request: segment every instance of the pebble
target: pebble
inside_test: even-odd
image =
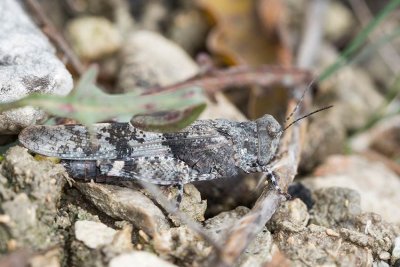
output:
[[[120,92],[128,92],[135,91],[139,93],[146,92],[147,88],[168,86],[191,78],[199,73],[199,67],[196,63],[181,47],[157,33],[149,31],[141,30],[132,33],[125,42],[120,52],[121,68],[118,79],[118,87]],[[199,118],[206,119],[223,118],[244,121],[245,117],[221,92],[215,94],[216,103],[208,101],[206,109]]]
[[[331,229],[327,229],[326,232],[327,235],[335,237],[339,237],[341,235],[335,231]]]
[[[307,206],[299,199],[297,198],[292,201],[283,202],[271,219],[271,225],[280,229],[294,232],[298,232],[304,229],[308,223],[310,217],[307,210]]]
[[[354,29],[355,21],[353,15],[350,10],[350,9],[340,2],[336,1],[329,2],[329,8],[327,8],[327,13],[325,17],[324,27],[324,31],[326,38],[330,41],[334,42],[343,41],[343,38],[349,37]]]
[[[158,86],[167,86],[187,79],[194,76],[198,73],[198,67],[194,61],[187,55],[183,49],[159,34],[153,32],[141,30],[133,33],[129,36],[122,49],[121,55],[122,65],[118,82],[119,86],[123,92],[136,91],[144,91],[148,88]]]
[[[116,52],[121,46],[123,40],[118,31],[111,22],[103,17],[89,16],[77,18],[69,22],[66,28],[68,40],[69,39],[74,50],[81,58],[88,60],[99,60]]]
[[[36,26],[25,13],[16,0],[1,0],[0,6],[0,102],[9,102],[17,100],[35,92],[60,95],[66,95],[73,89],[73,84],[72,77],[63,64],[55,55],[56,51],[47,38]],[[17,134],[24,128],[42,121],[46,118],[46,114],[42,111],[31,107],[25,107],[18,109],[4,112],[0,114],[0,134]]]
[[[393,247],[392,252],[391,258],[391,262],[394,263],[400,259],[400,236],[399,236],[395,238]]]
[[[390,267],[390,265],[384,261],[380,260],[381,261],[377,261],[373,262],[373,265],[371,266],[376,267]]]
[[[137,252],[133,252],[119,255],[111,260],[108,266],[111,267],[123,267],[130,266],[151,267],[178,267],[175,265],[170,263],[163,260],[152,253],[141,251],[135,251]]]
[[[111,243],[117,231],[99,222],[90,221],[82,220],[75,222],[75,236],[77,240],[81,241],[88,247],[94,249],[98,247],[106,245]]]
[[[146,196],[137,189],[128,188],[111,185],[92,183],[77,183],[76,186],[80,192],[86,196],[96,207],[111,217],[132,222],[135,227],[144,231],[152,237],[158,231],[169,229],[169,222],[160,209]]]
[[[313,215],[310,223],[312,223],[326,227],[345,227],[353,224],[353,218],[361,213],[360,202],[360,195],[355,191],[351,189],[339,187],[325,187],[317,189],[314,193],[314,198],[316,201],[311,211],[310,211]]]
[[[391,256],[389,252],[385,251],[384,251],[379,254],[379,258],[382,260],[389,260]]]

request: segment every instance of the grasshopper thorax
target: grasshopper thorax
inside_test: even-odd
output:
[[[256,120],[257,132],[258,141],[257,154],[257,162],[259,166],[265,166],[274,158],[277,151],[282,133],[282,129],[281,125],[277,122],[273,116],[267,114],[260,118]]]
[[[282,126],[270,115],[264,115],[264,116],[254,121],[236,123],[230,127],[224,127],[227,131],[234,145],[235,165],[246,172],[261,172],[270,162],[274,158],[277,151],[282,133]]]

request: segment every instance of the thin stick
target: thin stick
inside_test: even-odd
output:
[[[160,189],[156,185],[139,181],[142,186],[147,190],[154,199],[159,200],[157,201],[168,213],[177,217],[185,224],[191,229],[201,236],[201,237],[211,245],[212,245],[216,252],[219,253],[221,249],[220,245],[210,235],[205,232],[204,228],[197,223],[193,220],[189,218],[182,212],[177,208],[177,201],[167,199],[162,193]]]
[[[283,197],[275,190],[270,190],[270,187],[265,187],[263,192],[250,212],[242,218],[238,222],[229,233],[221,254],[217,255],[217,264],[214,266],[233,266],[241,254],[269,220],[283,201]],[[305,136],[306,123],[302,123],[299,127],[290,127],[285,133],[278,153],[281,153],[285,156],[277,163],[281,166],[275,166],[276,170],[280,177],[279,182],[280,189],[286,190],[289,185],[294,179],[300,159],[301,146]],[[315,0],[311,2],[309,14],[315,16],[307,19],[306,29],[306,33],[311,29],[322,32],[321,22],[328,0]],[[302,51],[307,55],[299,55],[298,64],[302,65],[311,64],[312,60],[307,59],[307,57],[314,57],[314,53],[319,49],[310,50],[306,49]],[[290,114],[297,104],[293,98],[289,102],[287,114]],[[310,34],[305,34],[303,43],[311,45],[309,42]],[[319,43],[319,38],[312,38],[313,42]],[[320,38],[322,34],[314,32],[314,35]],[[302,104],[307,106],[307,102]],[[315,47],[313,43],[311,47]]]
[[[51,41],[63,52],[75,70],[79,75],[83,74],[85,70],[84,66],[69,46],[63,37],[58,31],[51,21],[47,16],[39,3],[35,0],[25,0],[27,5],[33,12],[36,18],[38,19],[42,29],[46,34]]]
[[[202,87],[210,96],[229,87],[244,87],[250,85],[258,85],[264,88],[276,84],[281,84],[290,87],[300,84],[308,84],[312,79],[312,74],[308,71],[300,68],[292,67],[283,67],[267,65],[265,65],[258,67],[238,66],[220,70],[216,69],[208,71],[205,73],[194,77],[182,82],[166,87],[159,87],[148,89],[145,94],[149,94],[161,91],[178,90],[185,87],[196,86]]]

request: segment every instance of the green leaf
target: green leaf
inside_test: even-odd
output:
[[[136,115],[132,117],[131,122],[133,126],[140,128],[147,131],[164,132],[174,132],[179,130],[191,124],[201,113],[204,109],[206,105],[202,104],[197,106],[196,106],[185,109],[172,111],[162,112],[151,114]]]
[[[119,116],[130,116],[140,114],[151,114],[173,110],[192,110],[193,114],[180,117],[184,122],[175,121],[173,125],[186,125],[195,119],[199,114],[199,108],[205,105],[206,98],[201,87],[188,87],[177,90],[169,90],[147,95],[138,95],[137,93],[117,94],[113,95],[105,93],[94,84],[97,71],[92,67],[88,72],[84,74],[73,92],[67,96],[40,94],[35,93],[16,101],[0,104],[0,112],[7,110],[28,106],[40,108],[52,115],[71,118],[89,126],[93,123],[110,119]]]

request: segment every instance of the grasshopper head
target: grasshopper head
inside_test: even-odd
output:
[[[264,116],[256,120],[257,130],[258,143],[257,152],[257,164],[261,166],[265,166],[272,160],[276,153],[278,148],[281,136],[283,132],[281,125],[275,120],[273,116],[269,115],[264,115]]]

